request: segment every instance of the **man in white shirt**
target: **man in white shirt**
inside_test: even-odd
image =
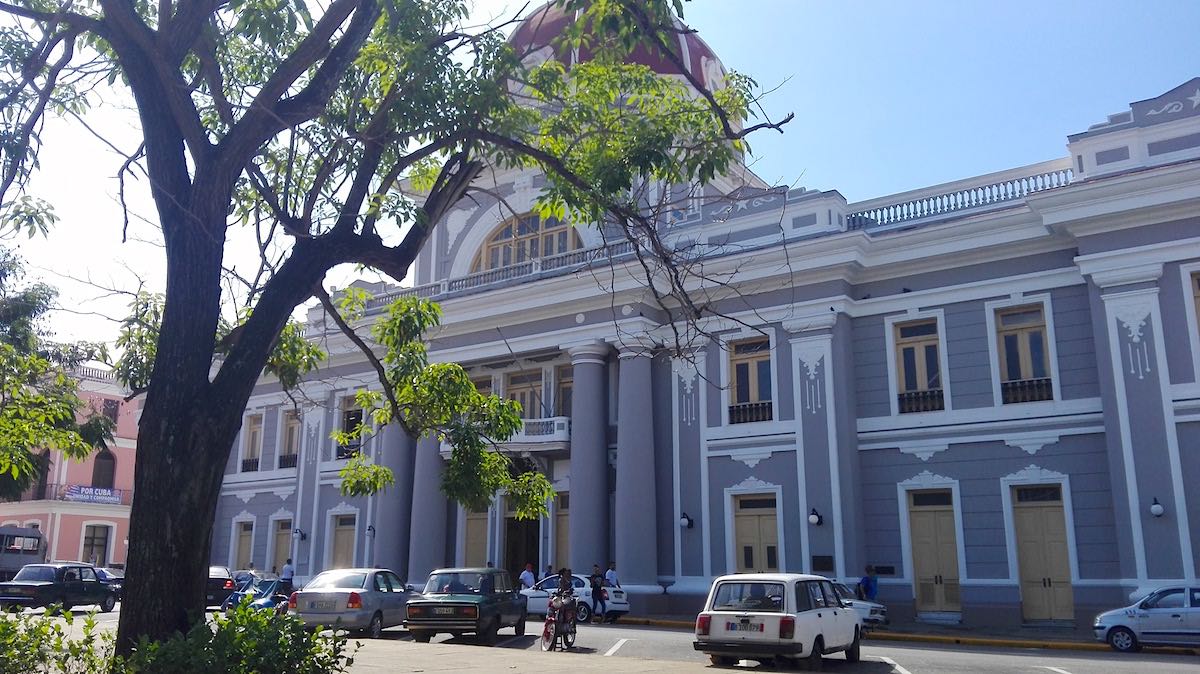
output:
[[[295,572],[295,568],[290,557],[285,562],[280,573],[281,585],[281,589],[284,594],[290,594],[293,588],[293,581]]]
[[[618,576],[616,570],[616,566],[615,562],[610,562],[609,567],[605,574],[605,580],[611,587],[620,587]]]
[[[533,587],[536,582],[536,580],[533,569],[534,568],[532,563],[527,563],[524,571],[520,574],[519,579],[523,589],[529,589]]]

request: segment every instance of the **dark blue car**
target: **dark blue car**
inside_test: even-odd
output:
[[[253,578],[245,582],[222,603],[221,609],[228,612],[243,601],[249,601],[251,608],[263,610],[274,610],[278,612],[286,612],[288,604],[288,596],[282,593],[282,581],[277,578]]]

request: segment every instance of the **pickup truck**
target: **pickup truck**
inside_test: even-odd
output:
[[[117,591],[99,579],[94,566],[78,562],[54,562],[42,564],[29,564],[24,566],[11,581],[0,583],[0,610],[6,610],[12,607],[23,607],[36,608],[60,604],[63,611],[82,605],[97,605],[102,612],[108,612],[113,609],[117,600]]]
[[[466,633],[473,633],[484,643],[491,645],[495,643],[499,628],[514,627],[516,636],[524,635],[527,613],[527,598],[515,590],[508,572],[490,567],[482,568],[439,569],[431,572],[421,595],[408,600],[406,626],[416,642],[427,643],[437,633],[449,633],[456,636]]]

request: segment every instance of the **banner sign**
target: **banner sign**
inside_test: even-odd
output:
[[[79,502],[110,504],[121,504],[121,493],[114,489],[77,485],[70,485],[67,490],[64,496],[64,500]]]

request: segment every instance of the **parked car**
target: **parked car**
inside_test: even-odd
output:
[[[266,571],[254,569],[242,569],[233,572],[232,574],[236,587],[240,589],[248,583],[252,583],[259,579],[278,579],[277,574]]]
[[[232,572],[227,566],[210,566],[209,578],[206,587],[206,607],[221,606],[229,596],[237,589]]]
[[[411,587],[405,586],[394,572],[380,568],[354,568],[324,571],[316,576],[302,589],[291,594],[288,603],[290,612],[295,613],[305,625],[314,628],[325,627],[337,629],[363,630],[369,637],[378,638],[384,628],[403,624],[405,617],[405,606],[414,592]]]
[[[1131,606],[1105,612],[1096,616],[1093,628],[1097,640],[1108,643],[1113,649],[1123,652],[1135,652],[1145,645],[1178,645],[1195,646],[1200,629],[1200,587],[1185,587],[1175,586],[1157,590]]]
[[[868,630],[872,627],[889,624],[887,608],[881,604],[863,599],[858,599],[854,592],[847,586],[841,583],[834,583],[834,588],[843,604],[853,608],[859,615],[862,621],[864,629]]]
[[[113,589],[116,594],[118,601],[122,599],[124,574],[123,570],[106,567],[96,567],[96,574],[100,581]]]
[[[289,596],[282,593],[282,581],[278,579],[259,578],[248,582],[232,594],[221,604],[221,609],[228,613],[236,606],[244,600],[249,600],[251,608],[269,610],[280,609],[281,605],[285,609],[289,602]]]
[[[510,576],[505,570],[490,568],[439,569],[431,572],[421,596],[408,602],[406,626],[416,642],[428,642],[436,633],[450,633],[456,636],[466,633],[474,633],[483,643],[495,644],[498,630],[504,627],[513,626],[518,637],[524,635],[528,601],[527,597],[513,588]]]
[[[694,649],[708,654],[713,665],[734,665],[740,659],[774,662],[781,666],[791,666],[803,658],[810,669],[820,669],[823,654],[845,651],[847,661],[856,662],[860,659],[861,620],[857,612],[841,602],[830,580],[816,575],[777,573],[773,574],[737,574],[718,577],[714,581],[703,610],[696,619]]]
[[[0,584],[0,609],[6,610],[12,607],[39,608],[59,603],[65,612],[75,606],[88,605],[97,605],[102,613],[113,609],[117,600],[116,592],[109,586],[100,581],[92,565],[79,562],[53,562],[51,563],[25,565],[12,580]]]
[[[558,588],[559,575],[551,575],[536,583],[533,588],[520,590],[521,594],[527,597],[527,605],[529,613],[544,616],[548,608],[550,594]],[[591,585],[584,576],[575,574],[572,579],[575,595],[578,601],[576,617],[579,622],[587,622],[591,620]],[[607,594],[605,619],[609,622],[615,622],[630,611],[630,606],[625,592],[619,588],[606,587]]]

